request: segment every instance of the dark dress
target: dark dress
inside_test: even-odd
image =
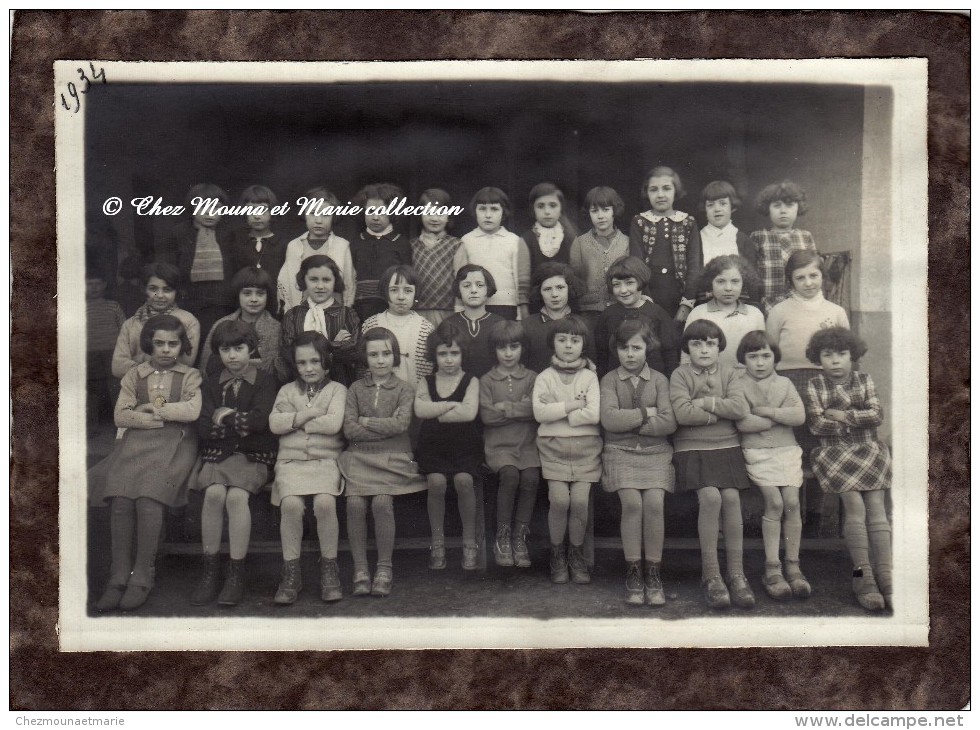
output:
[[[484,460],[483,445],[476,419],[466,422],[441,423],[436,419],[427,419],[422,421],[418,445],[415,454],[421,474],[438,473],[451,476],[457,473],[468,473],[476,479],[479,475],[481,465]],[[466,372],[456,389],[447,397],[441,397],[436,390],[435,374],[426,376],[425,380],[431,401],[436,402],[456,401],[462,402],[468,387],[474,376]]]

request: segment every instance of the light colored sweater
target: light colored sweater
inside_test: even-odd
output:
[[[813,299],[805,300],[794,292],[791,297],[774,306],[767,321],[766,330],[770,337],[776,341],[781,351],[781,359],[776,367],[777,371],[800,369],[812,369],[820,366],[807,360],[805,352],[810,338],[821,329],[837,326],[849,328],[848,315],[842,307],[826,300],[821,293]]]
[[[531,275],[530,254],[524,241],[517,235],[502,227],[492,234],[485,233],[479,228],[464,235],[461,239],[462,244],[456,252],[453,264],[454,272],[469,263],[482,266],[490,272],[494,279],[497,291],[488,301],[489,305],[511,306],[526,305],[528,301]]]
[[[332,381],[326,384],[313,399],[309,406],[322,414],[306,423],[299,429],[294,428],[294,416],[306,408],[308,403],[305,384],[294,381],[283,386],[279,391],[269,419],[270,430],[280,436],[278,461],[301,460],[337,459],[344,447],[343,429],[347,394],[347,389],[339,383]]]
[[[538,435],[564,437],[599,435],[600,411],[600,390],[598,378],[592,370],[584,368],[575,373],[568,384],[563,382],[559,373],[550,366],[536,377],[532,394],[532,401],[534,417],[539,423]],[[567,413],[565,409],[565,402],[572,400],[583,400],[586,407]]]
[[[750,410],[749,414],[735,424],[741,435],[742,447],[746,449],[771,448],[797,445],[792,427],[803,425],[806,419],[804,404],[794,385],[789,379],[774,373],[761,380],[756,380],[747,374],[742,379],[743,391]],[[757,407],[771,407],[775,409],[772,418],[753,415]]]

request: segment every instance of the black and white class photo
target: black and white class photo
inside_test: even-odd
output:
[[[927,641],[925,198],[925,65],[911,60],[806,61],[468,62],[385,64],[147,64],[92,61],[78,115],[58,117],[59,313],[62,433],[76,433],[61,455],[61,646],[73,650],[643,646],[916,645]]]

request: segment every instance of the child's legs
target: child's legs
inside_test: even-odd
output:
[[[204,495],[201,517],[202,545],[203,552],[207,555],[213,555],[219,552],[224,523],[225,504],[227,493],[225,485],[215,483],[206,488]]]
[[[454,475],[453,481],[457,496],[459,512],[462,524],[463,540],[465,546],[476,546],[476,504],[474,483],[472,475],[460,472]]]
[[[140,586],[151,586],[153,582],[153,568],[159,545],[159,539],[163,525],[164,511],[164,504],[149,498],[137,498],[136,503],[136,553],[131,582]]]
[[[514,507],[514,503],[521,477],[521,473],[515,466],[507,465],[502,467],[498,473],[497,510],[496,519],[497,526],[510,526]]]
[[[427,474],[428,491],[427,506],[433,544],[444,544],[445,499],[447,483],[444,475],[435,473]]]
[[[111,554],[109,585],[125,586],[129,579],[132,568],[132,557],[136,520],[135,501],[124,497],[113,497],[110,503],[110,520]]]
[[[591,482],[573,482],[570,488],[569,540],[572,545],[583,546],[588,520],[589,495],[591,488]]]
[[[316,494],[313,500],[313,508],[317,524],[317,530],[321,556],[327,559],[336,559],[338,550],[339,530],[335,496],[330,494]]]
[[[372,498],[372,511],[374,522],[378,554],[378,566],[392,567],[392,562],[396,528],[392,495],[377,495]]]
[[[230,558],[234,560],[243,560],[247,554],[249,546],[251,529],[251,515],[249,505],[250,492],[238,487],[230,486],[227,491],[225,503],[228,514],[229,528],[229,548]]]
[[[524,469],[520,473],[519,491],[517,505],[516,518],[516,522],[526,525],[530,522],[537,497],[537,493],[540,477],[540,470],[534,467]]]
[[[846,545],[854,567],[870,565],[869,546],[866,519],[866,510],[864,500],[860,492],[843,492],[840,496],[844,511],[843,533]]]
[[[722,502],[721,494],[718,488],[708,486],[697,490],[699,506],[698,525],[699,542],[701,551],[702,565],[702,578],[720,576],[720,566],[718,560],[718,542],[719,518]]]
[[[568,524],[568,514],[570,503],[570,485],[566,482],[555,480],[548,480],[549,498],[549,509],[548,520],[550,540],[553,545],[563,544],[565,538],[565,534]]]
[[[367,571],[368,564],[367,557],[367,499],[359,496],[349,496],[346,502],[347,524],[348,535],[355,571]]]
[[[890,595],[892,591],[892,562],[891,558],[892,542],[892,530],[887,518],[886,505],[886,492],[882,490],[861,492],[864,502],[867,515],[867,527],[873,564],[873,569],[879,585],[883,593]]]
[[[743,575],[743,523],[739,490],[732,488],[726,488],[721,490],[723,530],[724,534],[727,568],[730,577]]]
[[[802,523],[800,499],[800,487],[781,487],[783,502],[783,535],[785,546],[785,557],[787,561],[794,562],[799,561],[802,531]]]
[[[643,511],[644,505],[640,490],[634,489],[620,489],[618,493],[621,504],[621,517],[620,524],[624,555],[626,562],[639,561],[642,557],[641,550]]]
[[[661,563],[662,558],[665,534],[664,521],[664,491],[660,489],[648,489],[641,492],[643,504],[643,535],[644,549],[647,562]]]
[[[759,489],[764,499],[764,512],[762,518],[762,533],[764,545],[765,559],[767,563],[775,563],[779,561],[779,556],[781,525],[784,512],[784,503],[782,494],[779,487],[759,485]]]
[[[292,495],[283,497],[280,506],[280,529],[283,557],[286,561],[299,560],[301,553],[301,545],[303,533],[303,517],[305,510],[304,497]]]

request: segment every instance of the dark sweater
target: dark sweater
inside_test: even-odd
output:
[[[250,365],[240,385],[237,397],[231,387],[226,387],[230,374],[224,368],[219,374],[206,377],[202,385],[202,406],[198,424],[198,432],[201,438],[200,453],[203,460],[209,462],[222,462],[234,453],[242,453],[251,461],[274,464],[278,447],[278,438],[269,431],[269,417],[279,388],[273,376]],[[212,416],[215,410],[222,407],[232,408],[236,412],[225,417],[219,425],[212,424]]]
[[[647,348],[647,362],[650,367],[668,377],[679,364],[679,352],[677,336],[677,328],[673,320],[662,307],[651,301],[645,300],[639,308],[628,309],[618,302],[614,302],[599,315],[595,330],[595,347],[599,377],[619,367],[618,353],[612,338],[621,323],[628,319],[644,319],[651,328],[660,347]]]

